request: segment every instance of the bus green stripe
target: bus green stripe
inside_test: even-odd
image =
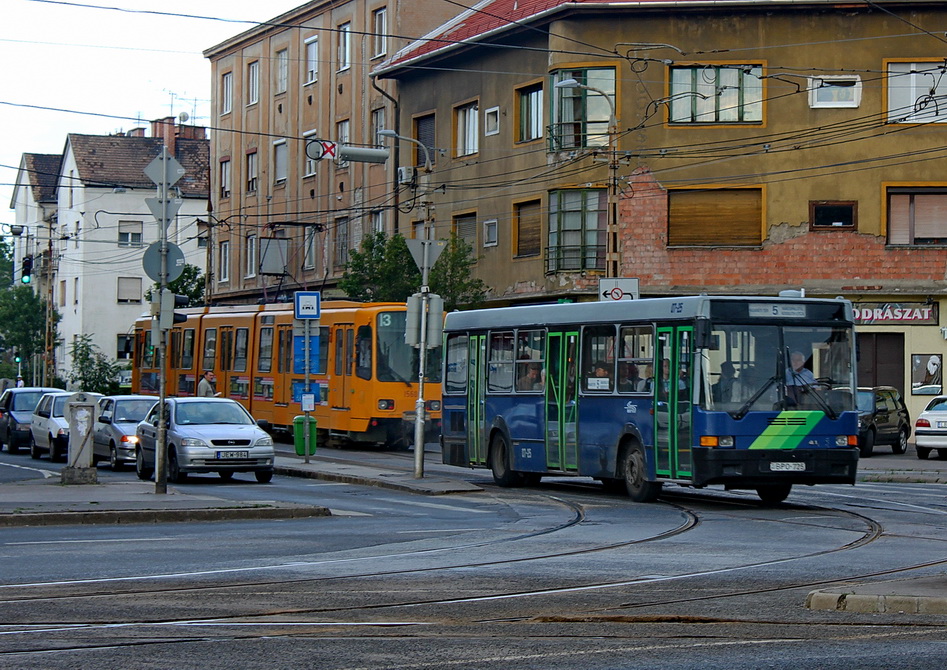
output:
[[[766,428],[756,440],[750,445],[749,449],[796,449],[800,443],[815,427],[825,415],[820,411],[782,411],[777,416],[774,422]],[[803,418],[805,423],[797,423],[799,418]],[[791,419],[796,419],[796,422],[790,422]]]

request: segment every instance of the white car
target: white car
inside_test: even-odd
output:
[[[918,415],[915,424],[915,446],[917,457],[921,459],[927,459],[931,451],[936,449],[940,457],[947,457],[947,396],[941,395],[932,399],[924,410]]]
[[[64,459],[68,452],[69,426],[64,414],[66,402],[73,393],[69,392],[52,392],[45,394],[41,397],[32,414],[30,426],[30,453],[32,458],[39,459],[43,453],[48,453],[52,461]]]

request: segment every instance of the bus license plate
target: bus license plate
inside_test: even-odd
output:
[[[220,460],[231,459],[245,459],[249,457],[248,451],[216,451],[216,458]]]
[[[801,462],[770,462],[770,471],[805,471],[805,463]]]

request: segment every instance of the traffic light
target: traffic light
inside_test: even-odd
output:
[[[22,261],[21,276],[21,282],[24,284],[30,284],[33,266],[33,260],[32,256],[25,256]]]
[[[175,294],[170,290],[166,289],[161,292],[161,299],[159,321],[159,328],[163,330],[170,329],[173,324],[186,321],[187,315],[176,313],[173,310],[177,307],[186,307],[189,301],[187,296]]]

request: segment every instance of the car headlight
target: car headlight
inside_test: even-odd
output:
[[[256,446],[273,446],[274,443],[272,437],[268,435],[256,440]]]
[[[120,441],[129,445],[133,445],[138,443],[139,439],[137,435],[123,435]]]
[[[17,423],[16,426],[16,430],[30,430],[31,425],[28,423],[22,424],[24,423]]]
[[[202,440],[197,438],[183,438],[180,442],[181,446],[186,447],[205,447],[209,446]]]

